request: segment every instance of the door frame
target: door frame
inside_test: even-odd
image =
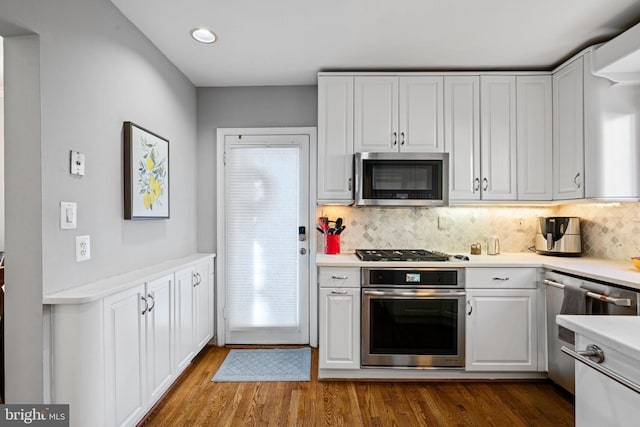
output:
[[[226,246],[226,231],[224,226],[225,210],[225,182],[224,163],[225,137],[240,135],[303,135],[309,138],[309,183],[308,194],[309,214],[307,232],[308,245],[309,297],[309,344],[316,348],[318,344],[318,330],[317,271],[315,263],[316,259],[317,236],[315,232],[317,187],[317,127],[273,127],[271,128],[218,128],[216,134],[216,253],[215,318],[215,327],[218,346],[225,346],[225,325],[224,310],[226,303],[225,265],[226,261],[224,250]]]

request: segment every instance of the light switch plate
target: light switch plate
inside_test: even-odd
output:
[[[76,261],[79,262],[90,260],[91,256],[90,239],[90,235],[85,235],[81,236],[76,236]]]
[[[83,176],[85,173],[85,155],[82,153],[74,151],[70,151],[70,173],[76,175]]]
[[[77,228],[77,202],[69,202],[62,201],[60,204],[60,229],[73,229]]]

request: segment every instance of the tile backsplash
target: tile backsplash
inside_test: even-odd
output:
[[[511,207],[503,206],[474,206],[431,208],[361,208],[338,206],[323,206],[317,208],[317,217],[323,213],[332,220],[342,216],[347,227],[341,235],[341,251],[346,252],[361,248],[421,248],[454,253],[469,253],[470,245],[477,242],[482,243],[482,254],[486,253],[488,237],[494,235],[500,238],[501,252],[527,252],[533,247],[536,227],[536,218],[540,216],[577,216],[581,218],[584,255],[603,258],[624,260],[640,254],[640,203],[582,203],[554,206]],[[323,247],[320,241],[319,250]]]

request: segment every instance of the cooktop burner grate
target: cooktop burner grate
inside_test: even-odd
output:
[[[387,249],[383,250],[377,249],[357,249],[356,254],[362,261],[448,261],[450,256],[446,253],[435,251],[430,251],[418,249]]]

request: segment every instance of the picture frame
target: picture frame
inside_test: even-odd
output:
[[[144,219],[170,219],[170,193],[169,140],[158,135],[132,122],[128,121],[123,123],[124,139],[124,218],[129,220]]]

